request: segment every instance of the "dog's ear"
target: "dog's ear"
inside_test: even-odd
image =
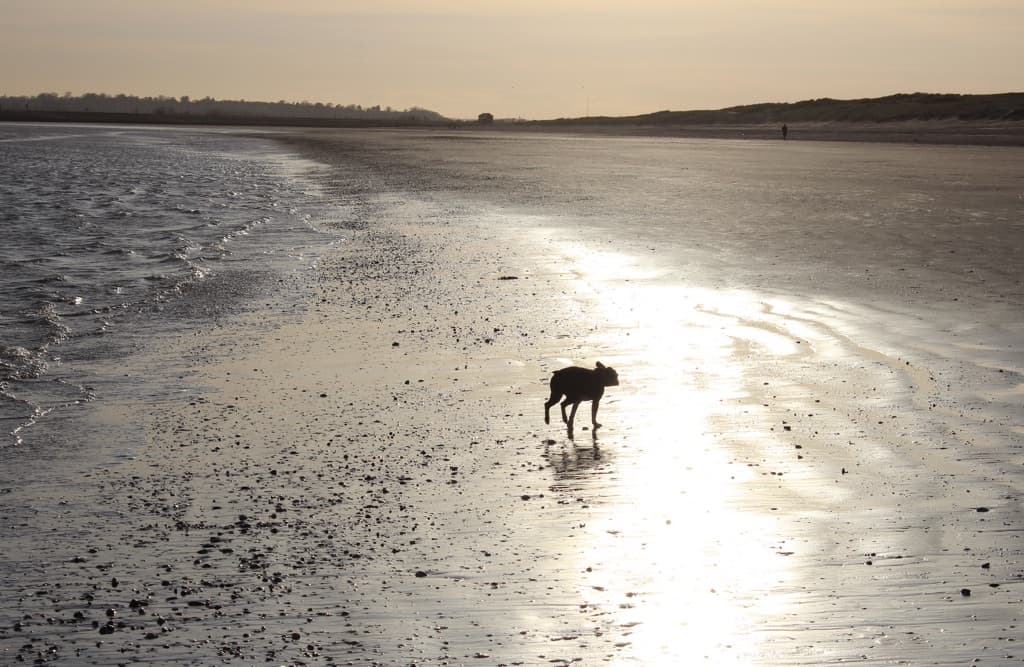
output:
[[[605,366],[599,361],[597,362],[596,363],[596,368],[601,369],[605,368]]]

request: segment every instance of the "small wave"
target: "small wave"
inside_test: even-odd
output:
[[[0,143],[27,143],[32,142],[55,141],[77,138],[88,137],[91,135],[85,134],[64,134],[62,135],[56,135],[17,137],[10,137],[0,138]]]
[[[44,374],[47,368],[46,362],[38,352],[34,352],[20,346],[5,346],[0,348],[0,381],[21,380],[37,378]]]
[[[13,418],[21,422],[9,433],[15,445],[23,444],[22,432],[36,424],[47,415],[57,410],[74,405],[95,401],[98,397],[91,388],[70,382],[56,377],[50,381],[34,385],[32,401],[12,393],[12,388],[8,382],[0,383],[0,397],[9,403],[20,407],[17,414],[4,414],[6,418]],[[4,409],[3,413],[10,413],[9,409]]]
[[[14,445],[20,445],[23,441],[20,435],[21,431],[35,423],[44,412],[40,407],[35,405],[30,402],[16,396],[8,391],[9,382],[4,381],[0,383],[0,415],[6,423],[9,419],[17,422],[17,426],[7,433]],[[1,448],[7,443],[0,443]]]
[[[45,303],[37,309],[34,314],[38,322],[42,323],[48,330],[47,339],[49,344],[59,343],[67,339],[71,333],[70,329],[64,324],[53,303]]]
[[[104,250],[103,249],[103,254],[108,255],[125,256],[134,255],[135,253],[134,249],[115,247],[106,246]]]
[[[36,279],[31,282],[38,284],[65,283],[72,281],[69,276],[62,274],[55,274]]]
[[[188,262],[188,256],[179,251],[172,251],[174,252],[163,253],[158,261],[163,264],[179,264]]]
[[[46,302],[31,310],[26,310],[18,313],[16,318],[11,318],[6,321],[15,325],[26,335],[25,341],[30,341],[29,348],[23,348],[17,345],[3,347],[4,350],[33,349],[43,354],[50,345],[61,343],[71,336],[71,331],[64,323],[53,302]],[[19,352],[10,352],[15,356],[20,356]]]

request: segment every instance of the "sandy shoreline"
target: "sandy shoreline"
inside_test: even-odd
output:
[[[418,185],[436,197],[392,190],[367,206],[388,215],[344,230],[335,252],[323,258],[305,310],[265,309],[194,336],[164,342],[157,354],[127,360],[129,374],[175,369],[183,378],[181,399],[113,405],[91,422],[95,435],[131,425],[143,434],[131,458],[69,460],[42,472],[31,489],[4,492],[7,607],[0,629],[0,659],[79,664],[311,664],[380,665],[695,664],[772,665],[1017,663],[1024,564],[1020,527],[1023,459],[1004,444],[1022,435],[1018,417],[958,394],[964,385],[998,393],[1020,390],[1019,327],[1005,321],[1007,339],[976,341],[965,327],[963,346],[989,344],[990,365],[980,370],[946,349],[936,331],[957,327],[956,302],[912,294],[906,313],[793,292],[673,285],[642,262],[623,262],[609,236],[593,230],[592,248],[576,255],[548,225],[510,211],[500,227],[426,176]],[[575,442],[541,419],[546,377],[555,367],[600,360],[618,368],[623,381],[601,405],[604,427],[595,441],[580,412]],[[993,286],[990,320],[999,323],[1020,296],[1009,278]],[[313,159],[341,149],[308,135],[296,143]],[[880,321],[899,334],[857,330],[858,323]],[[958,296],[975,289],[966,277],[953,285]],[[343,172],[324,172],[325,188]]]
[[[142,424],[146,437],[134,457],[112,468],[88,471],[80,489],[60,489],[69,524],[79,520],[80,535],[64,535],[44,570],[20,576],[21,586],[40,588],[39,594],[16,605],[28,617],[1,633],[6,656],[70,660],[73,654],[104,665],[122,662],[206,664],[234,659],[285,664],[458,664],[494,653],[529,665],[540,654],[565,654],[547,642],[582,632],[575,576],[552,579],[573,529],[563,511],[564,498],[552,493],[537,398],[538,367],[524,364],[525,351],[548,345],[557,333],[541,334],[529,323],[544,306],[533,299],[541,274],[507,279],[485,237],[474,239],[469,250],[452,233],[407,236],[387,230],[363,232],[325,262],[317,298],[307,315],[282,314],[269,328],[267,316],[162,346],[161,358],[142,358],[124,370],[132,375],[182,359],[188,402],[115,405],[101,415],[100,430]],[[19,543],[28,551],[52,525],[48,510],[23,523]],[[108,517],[102,527],[85,518],[99,505]],[[457,261],[461,265],[459,284],[452,285],[446,267]],[[540,615],[525,599],[543,605]]]
[[[850,122],[789,122],[787,140],[917,144],[938,145],[1024,146],[1024,124],[1018,121],[913,121],[872,123]],[[477,128],[466,126],[465,131],[480,129],[491,131],[535,133],[576,133],[584,135],[743,140],[783,140],[781,129],[782,122],[757,124],[700,124],[690,125],[605,123],[585,121],[503,123]]]
[[[838,121],[788,122],[789,139],[796,141],[823,141],[943,145],[1024,146],[1024,122],[1005,120],[951,120],[892,121],[872,123]],[[743,140],[782,140],[781,122],[752,123],[653,124],[614,122],[583,118],[570,120],[504,121],[484,125],[460,121],[448,126],[462,133],[492,132],[536,134],[574,134],[604,136]],[[140,117],[134,114],[46,114],[41,115],[13,113],[0,114],[0,122],[19,123],[40,123],[124,126],[198,127],[203,128],[226,127],[262,129],[279,128],[284,132],[297,133],[313,131],[344,132],[346,127],[367,132],[402,130],[430,134],[446,130],[444,125],[407,125],[358,121],[348,126],[330,120],[294,123],[288,119],[181,117],[160,116]]]

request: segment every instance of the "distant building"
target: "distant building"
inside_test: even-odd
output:
[[[485,112],[478,115],[478,124],[493,124],[494,120],[494,116],[490,113]]]

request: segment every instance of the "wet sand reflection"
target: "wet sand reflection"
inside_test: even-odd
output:
[[[596,346],[614,353],[608,360],[620,371],[621,384],[608,392],[602,406],[604,428],[597,434],[577,431],[575,441],[550,442],[544,453],[556,476],[555,489],[588,507],[590,519],[579,527],[585,537],[576,555],[582,578],[581,595],[585,605],[606,616],[605,624],[624,631],[623,655],[640,664],[686,664],[713,658],[716,664],[750,664],[760,654],[758,629],[763,618],[773,613],[777,598],[768,594],[787,578],[787,560],[781,556],[776,523],[769,510],[753,512],[741,484],[755,473],[730,460],[730,454],[714,433],[713,421],[742,390],[735,346],[737,317],[760,308],[751,294],[693,289],[650,283],[651,274],[620,255],[579,251],[572,266],[582,283],[601,295],[595,301],[609,326]]]

